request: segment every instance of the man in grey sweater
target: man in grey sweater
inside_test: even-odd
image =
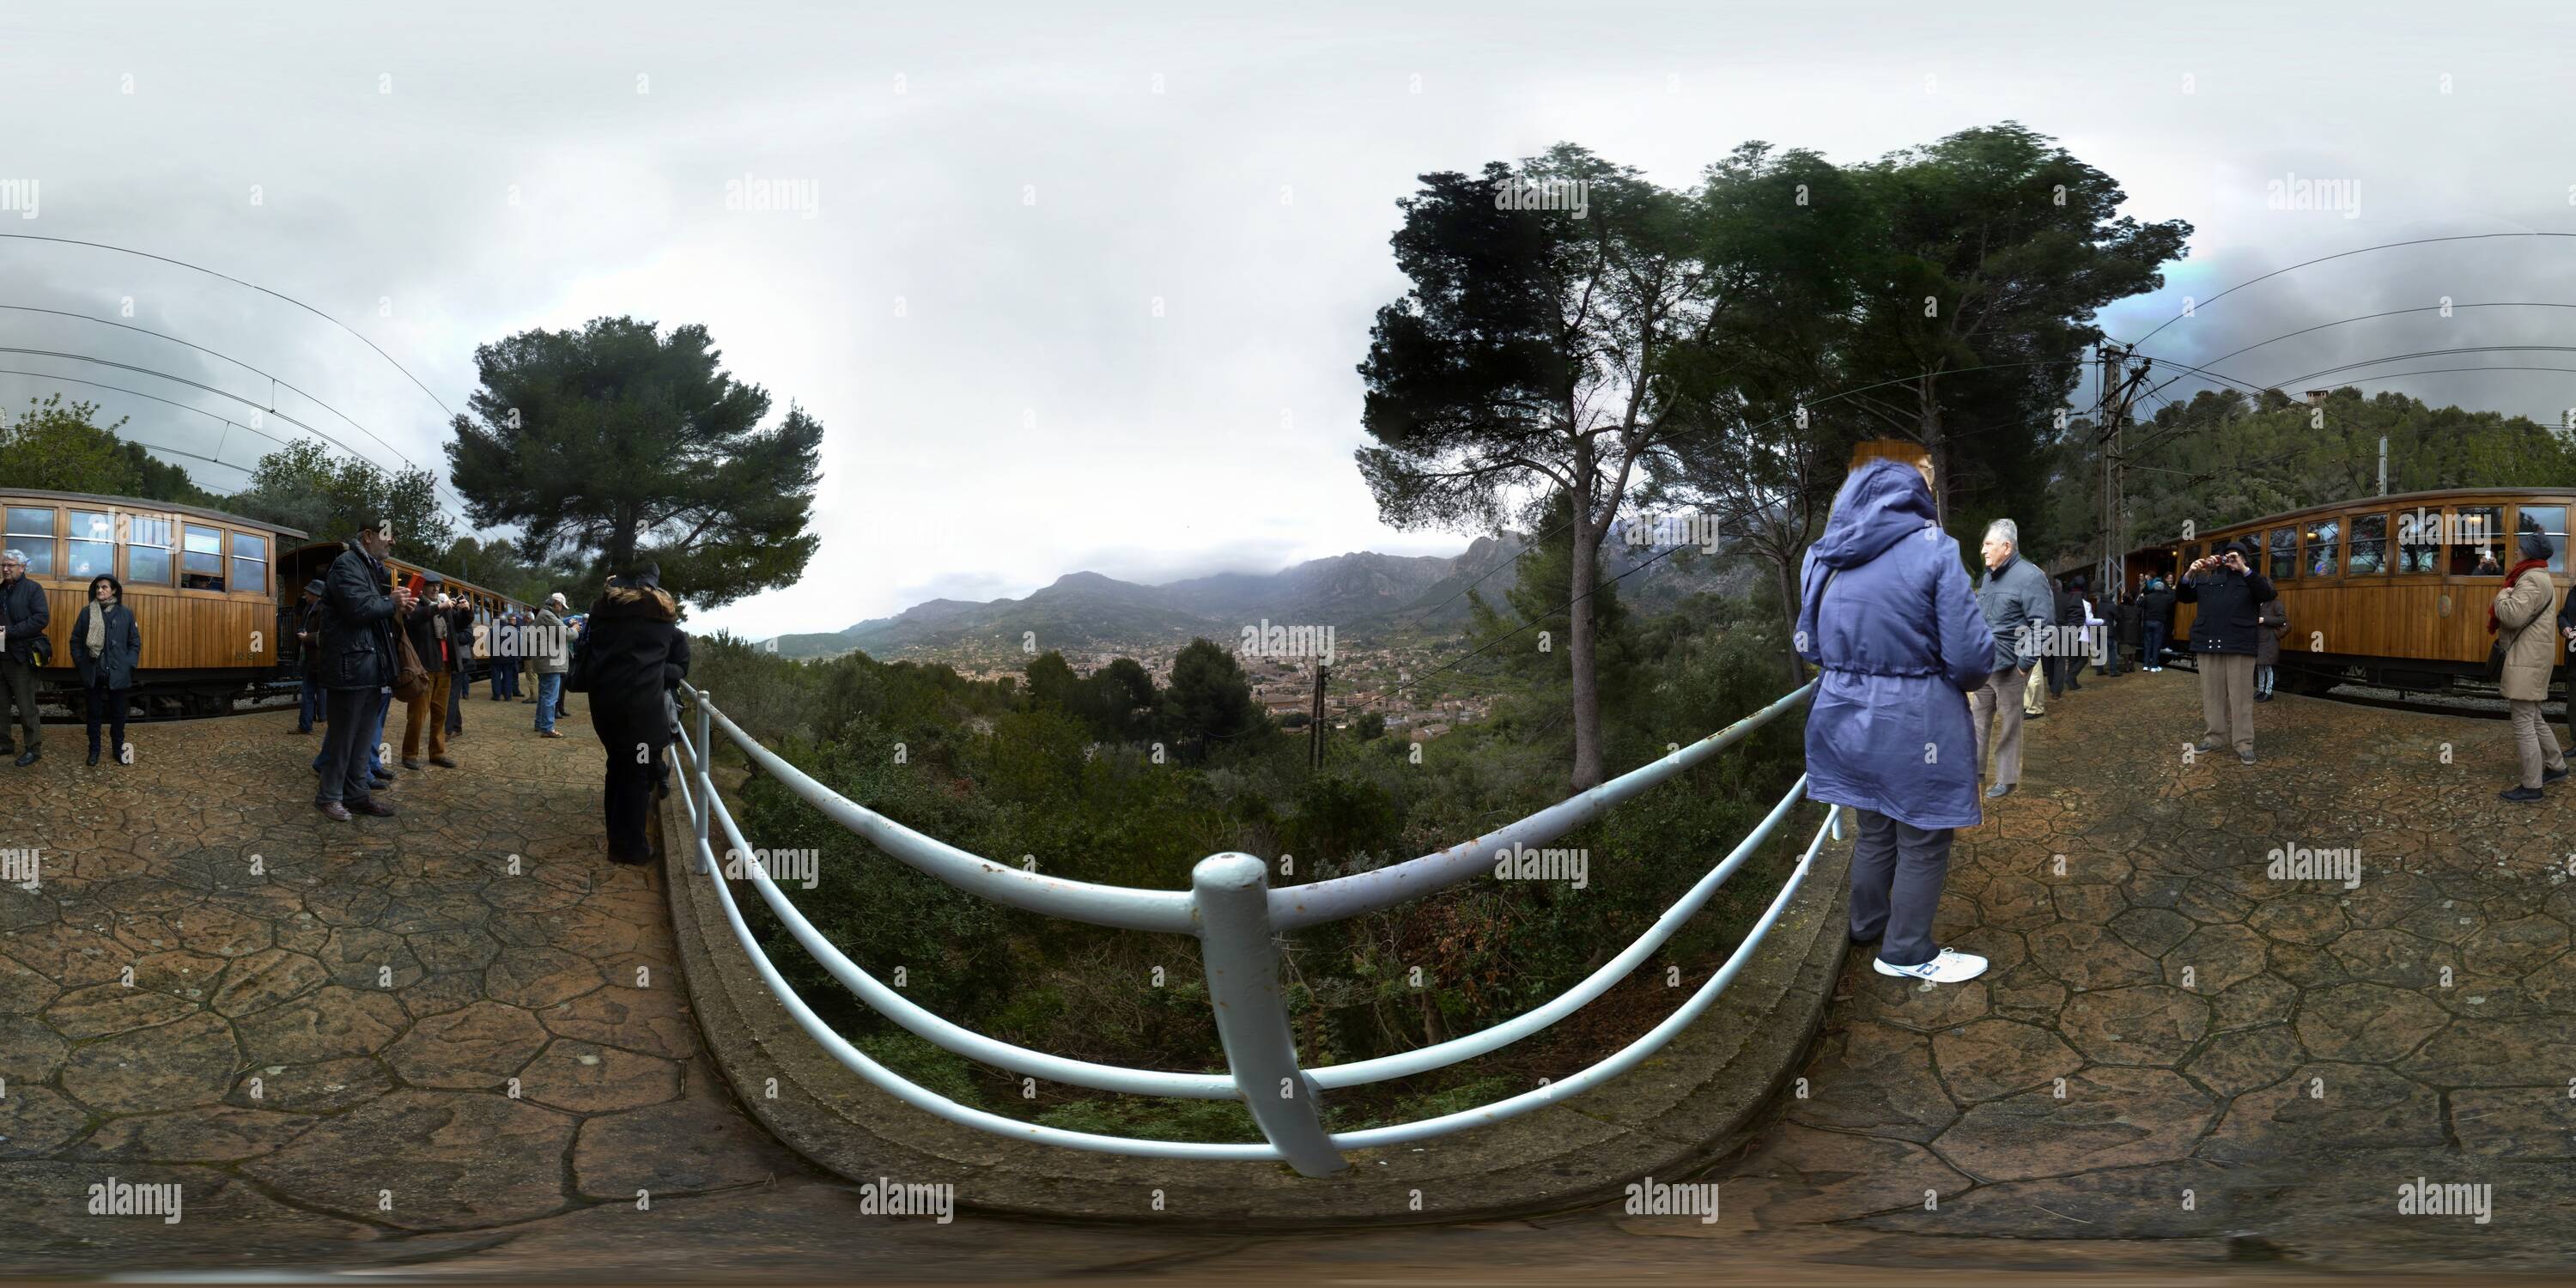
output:
[[[2044,653],[2045,633],[2055,618],[2055,602],[2047,577],[2034,565],[2018,557],[2018,530],[2013,519],[1996,519],[1988,528],[1981,550],[1988,571],[1977,591],[1978,604],[1996,641],[1996,668],[1971,696],[1972,716],[1978,742],[1978,765],[1985,768],[1990,745],[1993,759],[1984,796],[1991,799],[2007,796],[2019,782],[2021,768],[2022,698],[2029,674]]]

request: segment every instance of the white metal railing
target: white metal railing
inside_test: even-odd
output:
[[[708,694],[683,683],[696,732],[680,732],[682,799],[692,821],[694,868],[707,873],[734,933],[768,987],[802,1028],[839,1061],[882,1090],[941,1119],[995,1133],[1093,1152],[1164,1158],[1285,1161],[1307,1176],[1329,1175],[1344,1169],[1343,1151],[1426,1139],[1510,1118],[1578,1094],[1634,1068],[1707,1010],[1741,970],[1799,889],[1829,833],[1840,836],[1839,808],[1832,806],[1774,900],[1717,972],[1652,1031],[1578,1074],[1476,1109],[1380,1128],[1332,1134],[1322,1128],[1318,1093],[1440,1069],[1531,1036],[1604,994],[1660,947],[1777,831],[1804,791],[1802,775],[1748,836],[1623,951],[1578,985],[1535,1009],[1480,1031],[1412,1051],[1340,1065],[1301,1069],[1281,997],[1275,939],[1282,932],[1358,916],[1435,892],[1491,869],[1495,850],[1550,840],[1735,744],[1813,694],[1813,681],[1716,733],[1601,785],[1464,844],[1389,867],[1272,890],[1265,862],[1244,853],[1217,854],[1195,865],[1190,891],[1152,891],[1071,881],[993,862],[920,834],[849,801],[776,755],[713,707]],[[1192,935],[1200,944],[1210,998],[1228,1068],[1225,1073],[1181,1073],[1103,1065],[1033,1051],[966,1029],[916,1005],[854,963],[810,924],[763,869],[713,785],[709,749],[718,732],[801,799],[896,858],[951,885],[1015,907],[1102,926]],[[1052,1081],[1123,1093],[1245,1102],[1268,1143],[1219,1144],[1143,1140],[1061,1130],[961,1105],[887,1070],[826,1025],[783,979],[751,932],[732,896],[715,844],[719,840],[797,944],[862,1001],[924,1040],[969,1059]]]

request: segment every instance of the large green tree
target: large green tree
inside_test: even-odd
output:
[[[316,439],[297,439],[261,457],[246,487],[228,500],[228,509],[302,530],[320,540],[344,539],[364,526],[389,521],[399,554],[428,563],[444,554],[456,537],[454,521],[437,506],[434,474],[418,468],[391,473],[365,460],[337,453]]]
[[[224,499],[194,485],[183,468],[151,458],[143,446],[118,436],[128,419],[105,425],[98,424],[98,404],[83,401],[66,403],[60,393],[31,401],[14,419],[0,419],[0,479],[14,486],[43,490],[81,492],[212,506]]]
[[[477,349],[480,387],[470,400],[474,415],[456,417],[447,451],[454,483],[477,526],[517,525],[522,555],[537,562],[561,554],[587,558],[596,574],[619,573],[646,561],[659,562],[664,586],[699,607],[710,607],[799,579],[818,542],[807,529],[817,483],[822,425],[793,404],[774,426],[761,428],[772,404],[767,391],[732,379],[703,325],[683,325],[662,336],[653,323],[620,317],[596,319],[578,331],[530,330]]]
[[[1648,458],[1665,448],[1673,429],[1660,421],[1655,373],[1666,352],[1707,327],[1725,286],[1695,258],[1693,198],[1656,188],[1637,173],[1568,143],[1516,166],[1489,162],[1478,177],[1449,171],[1420,175],[1418,193],[1399,202],[1404,221],[1391,240],[1408,292],[1378,311],[1365,361],[1363,425],[1377,445],[1360,449],[1356,459],[1386,521],[1396,526],[1491,530],[1512,519],[1530,520],[1558,493],[1571,499],[1563,533],[1573,573],[1567,639],[1573,731],[1572,784],[1581,791],[1605,778],[1592,599],[1600,544]]]
[[[2078,385],[2081,358],[2103,335],[2091,318],[2112,301],[2161,287],[2161,266],[2182,256],[2192,226],[2178,219],[2145,224],[2117,212],[2127,196],[2112,176],[2082,161],[2044,134],[2007,122],[1960,132],[1859,168],[1856,175],[1875,215],[1865,290],[1849,363],[1850,374],[1889,384],[1846,396],[1888,435],[1920,442],[1930,451],[1940,486],[1936,500],[1945,524],[1960,493],[2031,497],[2044,481],[2043,449],[2054,438],[2049,421]]]

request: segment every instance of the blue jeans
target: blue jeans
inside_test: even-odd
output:
[[[316,722],[325,715],[324,691],[320,688],[312,675],[306,674],[301,678],[299,704],[299,733],[309,733]]]
[[[2160,621],[2152,621],[2143,624],[2145,665],[2152,667],[2161,667],[2165,638],[2164,624]]]
[[[538,676],[538,711],[535,715],[535,729],[542,733],[554,731],[557,707],[560,696],[563,677],[562,673],[549,673]]]

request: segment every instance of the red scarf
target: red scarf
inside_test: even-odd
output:
[[[2534,569],[2545,568],[2550,560],[2544,559],[2527,559],[2515,564],[2508,573],[2504,584],[2509,591],[2524,573]],[[2491,602],[2487,618],[2487,629],[2492,633],[2497,633],[2501,626],[2496,616],[2493,603]]]

